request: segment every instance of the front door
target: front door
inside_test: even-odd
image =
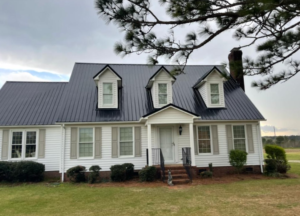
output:
[[[160,146],[166,163],[174,162],[174,148],[172,136],[172,128],[170,127],[163,127],[165,128],[160,128]]]

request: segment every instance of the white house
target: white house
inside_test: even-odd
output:
[[[111,165],[126,163],[134,163],[136,171],[148,165],[155,165],[161,161],[157,160],[161,151],[164,158],[165,164],[182,164],[183,152],[191,152],[190,156],[191,166],[197,169],[207,167],[210,162],[214,167],[226,170],[230,166],[228,156],[230,149],[240,149],[248,152],[247,165],[257,169],[262,167],[263,159],[260,129],[260,122],[265,119],[249,99],[240,85],[233,77],[226,79],[224,75],[229,73],[221,66],[215,65],[189,65],[185,67],[183,74],[173,76],[170,72],[174,66],[154,66],[134,64],[106,64],[76,63],[69,82],[6,82],[0,91],[0,160],[8,161],[32,160],[45,164],[46,170],[49,174],[61,174],[71,167],[78,165],[82,165],[88,168],[93,165],[99,165],[103,171],[108,171]]]

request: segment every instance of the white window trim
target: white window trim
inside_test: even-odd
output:
[[[80,159],[94,159],[95,153],[95,128],[93,127],[86,126],[84,127],[79,127],[77,130],[77,141],[78,139],[77,148],[77,158]],[[80,157],[79,154],[80,156],[79,151],[79,142],[80,138],[79,140],[80,132],[79,134],[80,129],[84,129],[85,128],[91,128],[93,132],[93,156],[89,157]]]
[[[39,136],[38,130],[36,129],[12,129],[14,130],[10,130],[9,145],[9,160],[13,161],[30,160],[37,160],[38,158]],[[13,132],[22,132],[22,154],[20,158],[12,158],[12,148]],[[35,157],[27,157],[26,159],[26,138],[27,132],[36,132],[36,153]]]
[[[168,104],[168,99],[169,91],[169,87],[167,82],[165,82],[161,81],[157,83],[157,94],[158,106],[162,107]],[[165,95],[166,94],[166,104],[160,104],[159,101],[159,94],[160,96],[159,89],[159,85],[161,84],[165,84],[167,88],[167,93],[164,94]]]
[[[208,99],[209,97],[209,102],[210,106],[220,106],[221,104],[221,87],[222,83],[220,82],[209,82],[208,85],[209,91],[209,95]],[[212,94],[211,91],[211,84],[218,84],[219,96],[219,103],[217,104],[213,104],[211,100],[212,100],[211,95]]]
[[[106,81],[108,82],[103,81],[105,82],[102,82],[102,103],[104,107],[107,106],[113,106],[114,104],[114,83],[112,82]],[[104,91],[104,84],[111,84],[112,86],[112,95],[111,93],[112,97],[112,103],[110,104],[105,104],[104,101],[104,94],[105,96]]]
[[[132,126],[121,126],[123,127],[119,127],[118,130],[118,157],[121,158],[131,158],[135,157],[135,134],[134,127]],[[120,129],[122,128],[132,128],[132,132],[133,140],[132,139],[133,145],[133,155],[120,155],[120,142],[121,144],[120,138],[120,134],[121,136]]]
[[[196,125],[196,130],[197,128],[196,132],[197,138],[197,145],[198,155],[213,155],[213,149],[212,140],[212,136],[211,125]],[[198,131],[198,127],[209,127],[210,133],[210,139],[211,153],[200,153],[199,150],[199,138],[198,133],[199,133]]]
[[[234,131],[233,127],[236,126],[242,126],[244,127],[245,137],[245,147],[247,154],[248,152],[248,139],[246,129],[246,125],[244,124],[232,124],[232,135],[233,145],[233,149],[235,149],[234,139],[235,141],[234,135]],[[236,139],[240,139],[242,138],[238,138]]]

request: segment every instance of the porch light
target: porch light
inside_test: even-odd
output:
[[[180,124],[179,129],[179,135],[183,134],[182,133],[182,126]]]

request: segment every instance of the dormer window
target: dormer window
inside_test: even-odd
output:
[[[122,86],[122,78],[108,65],[107,65],[94,76],[94,80],[96,85],[98,88],[98,108],[101,109],[118,109],[119,107],[119,90]]]
[[[198,89],[199,92],[207,108],[221,108],[225,107],[224,83],[226,81],[223,74],[225,72],[221,72],[217,67],[214,67],[204,75],[201,77],[199,79],[192,88]]]
[[[158,86],[158,91],[159,105],[166,105],[167,103],[167,84],[165,83],[159,83]]]
[[[151,92],[152,100],[154,108],[161,108],[166,105],[169,104],[173,103],[172,97],[173,89],[172,91],[172,86],[176,79],[166,68],[162,66],[159,70],[152,75],[148,81],[146,88],[150,90]]]
[[[106,105],[112,105],[113,103],[113,83],[103,83],[103,104]]]
[[[216,105],[218,105],[220,102],[219,84],[210,84],[210,90],[211,100],[211,104]]]

